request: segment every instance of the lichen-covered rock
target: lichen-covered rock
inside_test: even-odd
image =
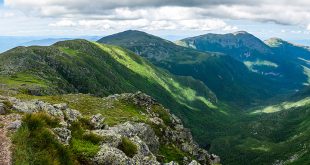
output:
[[[53,130],[57,136],[59,141],[67,145],[68,145],[71,138],[71,131],[69,129],[65,128],[54,128]]]
[[[152,128],[148,125],[144,123],[138,123],[126,122],[126,123],[112,127],[110,129],[123,136],[128,137],[132,137],[137,136],[143,140],[148,146],[151,151],[156,153],[158,151],[159,145],[159,139],[156,135]]]
[[[15,130],[21,127],[22,123],[21,120],[17,120],[11,123],[7,126],[7,129],[11,130]]]
[[[105,141],[104,139],[105,143],[106,143],[113,147],[118,147],[122,140],[122,135],[119,134],[113,130],[109,129],[107,130],[95,130],[92,132],[100,136],[104,137]]]
[[[67,108],[67,109],[64,110],[64,115],[65,113],[66,118],[69,122],[73,122],[78,120],[78,118],[82,116],[80,112],[79,111]]]
[[[50,104],[42,101],[37,100],[27,101],[22,101],[18,99],[12,98],[10,100],[13,104],[13,109],[19,112],[29,113],[33,113],[41,111],[47,112],[49,114],[56,117],[63,117],[63,113],[60,109],[56,108]]]
[[[66,110],[68,107],[69,106],[65,103],[61,103],[59,104],[54,104],[53,106],[58,109],[61,110]]]
[[[178,165],[180,164],[174,161],[172,161],[168,163],[164,163],[164,165]]]
[[[17,99],[14,99],[12,100],[13,104],[13,109],[19,112],[30,113],[38,112],[39,111],[39,107],[36,103],[35,105],[35,102],[27,101],[23,102]]]
[[[150,118],[150,121],[155,124],[158,125],[164,125],[164,123],[162,119],[158,117],[152,117],[154,118]]]
[[[104,127],[104,123],[103,123],[105,119],[101,114],[95,114],[97,115],[93,115],[91,118],[90,123],[94,129],[100,129]]]
[[[212,164],[216,164],[220,163],[220,157],[214,154],[211,154],[210,159]]]
[[[35,105],[36,103],[40,109],[41,110],[46,112],[53,116],[58,117],[62,117],[64,116],[63,113],[60,109],[56,108],[52,105],[48,103],[46,103],[42,101],[35,101]]]
[[[145,94],[139,91],[140,92],[138,92],[133,95],[132,94],[132,98],[134,102],[134,104],[141,106],[145,106],[147,107],[151,105],[155,104],[156,100],[155,102],[155,99],[154,99],[148,95]]]
[[[138,153],[134,156],[134,160],[135,158],[138,159],[143,159],[143,157],[149,157],[151,161],[152,158],[155,162],[156,160],[156,158],[150,150],[147,144],[142,140],[141,139],[140,137],[136,136],[133,137],[129,139],[137,146]]]
[[[4,115],[6,112],[6,108],[4,104],[2,103],[0,103],[0,115]]]
[[[148,146],[138,137],[136,136],[129,139],[137,146],[138,150],[137,152],[132,158],[127,156],[124,152],[119,149],[114,145],[110,145],[110,143],[104,143],[104,144],[100,146],[100,150],[97,154],[93,160],[96,164],[115,164],[124,165],[122,164],[129,165],[160,165],[160,164],[156,159],[156,158],[149,149]]]
[[[126,154],[117,148],[109,146],[108,144],[104,144],[100,146],[100,150],[97,154],[93,159],[94,163],[100,165],[128,165],[132,164],[130,158],[127,157]]]
[[[200,165],[200,163],[195,160],[191,161],[188,165]]]

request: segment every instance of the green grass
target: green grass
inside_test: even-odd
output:
[[[254,164],[260,164],[265,165],[272,164],[279,160],[288,164],[295,164],[296,161],[300,164],[307,164],[309,160],[306,155],[308,154],[310,148],[310,144],[309,140],[310,136],[309,108],[309,104],[303,104],[299,106],[295,106],[287,105],[287,103],[283,103],[287,109],[280,108],[280,111],[274,111],[271,113],[263,113],[241,114],[238,119],[229,126],[225,136],[217,137],[212,141],[211,151],[221,156],[221,159],[224,164],[230,164],[234,165],[243,164],[247,164],[249,161]],[[298,105],[304,102],[306,99],[290,103],[294,105]],[[296,157],[296,160],[292,161],[292,157]]]
[[[29,114],[24,117],[22,126],[18,130],[12,137],[12,141],[14,145],[13,154],[13,164],[21,165],[26,164],[45,164],[49,165],[66,164],[70,165],[75,163],[68,149],[59,142],[49,128],[51,128],[57,125],[57,122],[58,121],[45,114],[39,113],[37,114]]]
[[[119,47],[113,46],[109,46],[101,44],[95,42],[96,45],[106,52],[110,53],[113,58],[125,66],[129,69],[138,74],[145,77],[152,82],[157,82],[166,90],[178,101],[183,104],[187,105],[188,107],[192,107],[186,102],[190,101],[199,100],[203,102],[206,106],[212,108],[216,108],[216,106],[211,102],[204,97],[198,95],[196,91],[188,86],[183,85],[176,77],[170,76],[166,73],[154,67],[146,61],[142,60],[138,60],[134,59],[135,55],[126,51]]]
[[[168,145],[161,145],[159,149],[159,155],[165,156],[164,157],[163,163],[164,161],[164,163],[168,163],[172,161],[177,161],[175,162],[182,163],[183,161],[183,159],[186,155],[188,158],[188,154],[182,151],[178,148],[172,145],[166,146]]]
[[[129,157],[133,158],[134,155],[137,154],[138,149],[136,145],[136,144],[133,143],[130,139],[126,137],[122,137],[122,140],[119,146],[117,147],[121,150]]]
[[[291,101],[283,102],[277,105],[273,105],[264,107],[257,110],[256,109],[250,114],[263,113],[273,113],[294,108],[303,107],[301,106],[309,105],[310,103],[310,97],[309,99],[308,97],[298,101]]]
[[[100,150],[100,146],[95,144],[91,142],[86,140],[82,140],[73,138],[70,144],[70,149],[75,156],[81,164],[91,164],[91,163],[90,159],[94,157],[98,152]]]
[[[91,160],[97,153],[100,149],[100,142],[103,141],[103,138],[95,134],[86,132],[83,124],[79,122],[72,123],[70,129],[72,133],[72,138],[70,142],[70,145],[66,146],[60,143],[56,138],[54,134],[51,129],[58,126],[58,120],[44,113],[38,113],[34,114],[28,114],[23,118],[23,122],[22,127],[18,129],[16,133],[14,133],[12,139],[14,145],[13,154],[13,164],[21,165],[28,164],[48,164],[52,165],[63,164],[91,164]]]
[[[43,87],[47,87],[47,82],[43,80],[38,77],[34,77],[32,74],[28,73],[20,73],[10,76],[1,76],[0,81],[0,83],[9,85],[10,86],[20,86],[24,84],[27,85],[33,85]]]

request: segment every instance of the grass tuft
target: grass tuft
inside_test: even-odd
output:
[[[138,148],[137,150],[137,146],[129,139],[130,138],[124,137],[123,136],[121,144],[117,147],[124,152],[127,156],[132,158],[136,153],[137,155]]]

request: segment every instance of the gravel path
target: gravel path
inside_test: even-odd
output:
[[[10,123],[18,119],[20,119],[20,116],[15,114],[11,114],[13,115],[0,115],[0,165],[11,165],[12,163],[11,152],[11,148],[12,144],[10,138],[7,136],[9,131],[7,128]]]

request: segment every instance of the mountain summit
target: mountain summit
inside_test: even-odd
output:
[[[221,34],[216,34],[210,33],[202,35],[195,37],[186,38],[176,42],[178,44],[186,47],[190,47],[199,50],[206,51],[223,52],[232,55],[234,58],[242,60],[248,58],[253,58],[253,56],[257,56],[259,54],[266,54],[271,53],[270,48],[266,45],[259,39],[253,35],[247,32],[243,31],[233,32],[235,33]]]

